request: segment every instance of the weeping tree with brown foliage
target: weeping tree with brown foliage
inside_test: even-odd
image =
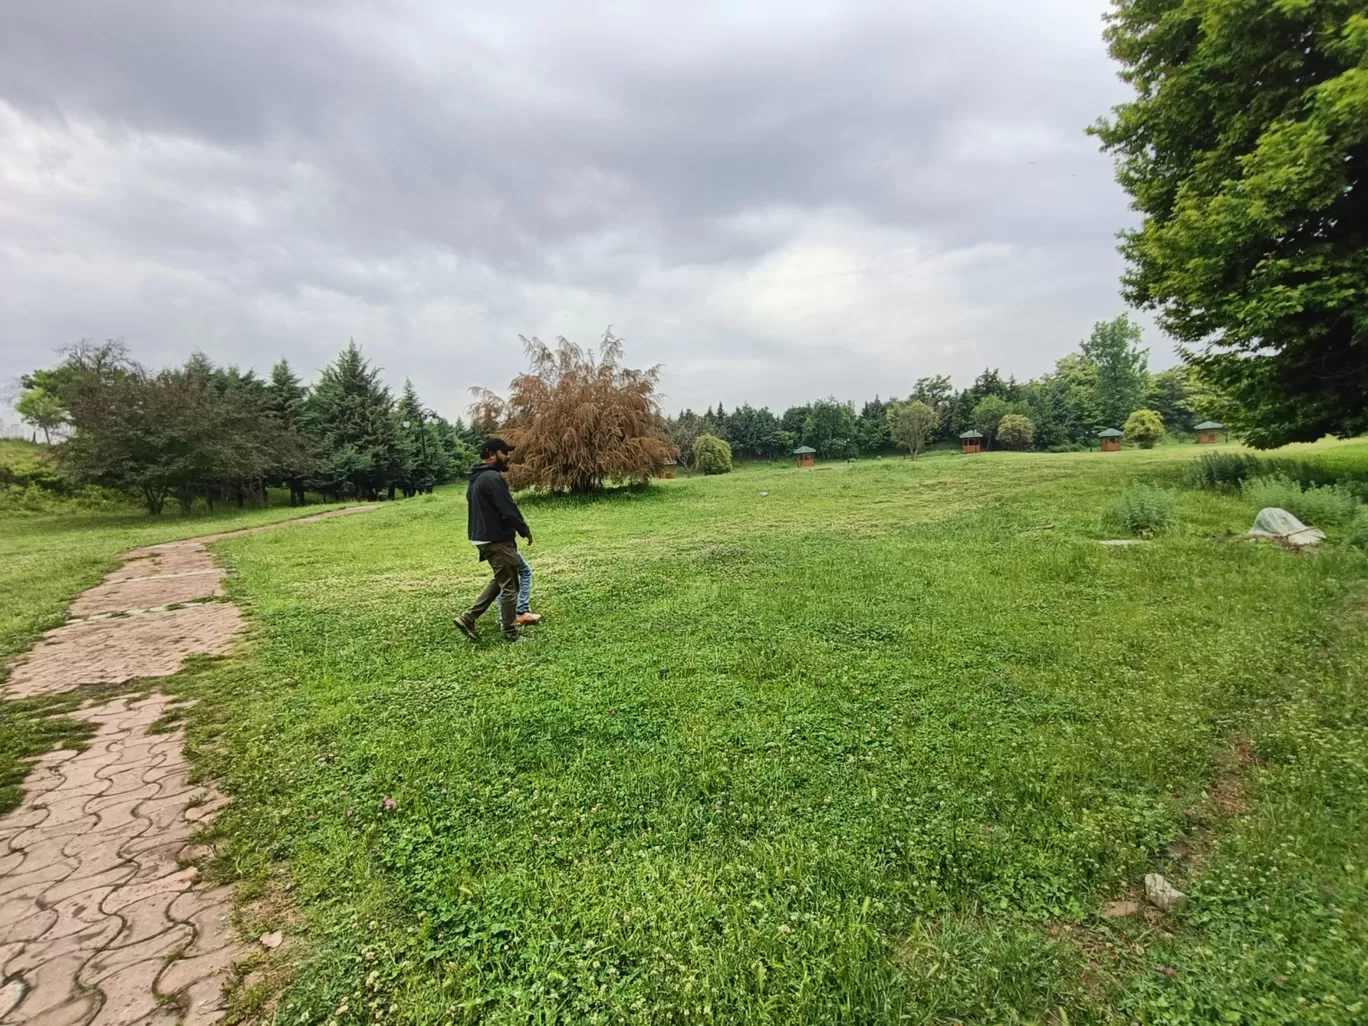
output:
[[[477,424],[490,431],[497,431],[515,446],[509,473],[511,485],[585,494],[599,489],[608,481],[643,483],[660,474],[668,460],[678,458],[660,413],[659,366],[638,370],[622,366],[623,341],[608,329],[595,355],[560,337],[553,348],[538,339],[521,337],[531,367],[511,382],[506,401],[487,389],[472,389],[477,399],[471,410]]]

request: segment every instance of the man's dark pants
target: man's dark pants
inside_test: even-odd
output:
[[[518,550],[515,542],[493,542],[480,546],[482,559],[488,562],[493,573],[493,577],[470,608],[460,618],[472,627],[481,615],[494,603],[496,598],[500,598],[500,627],[504,637],[510,640],[517,638],[518,634],[515,622],[519,580],[518,573],[519,565]]]

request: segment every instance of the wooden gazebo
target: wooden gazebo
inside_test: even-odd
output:
[[[1124,432],[1115,428],[1107,428],[1098,433],[1101,451],[1106,452],[1121,451]]]
[[[963,453],[979,453],[981,449],[983,434],[975,430],[969,430],[959,435]]]
[[[1223,424],[1213,421],[1206,421],[1193,426],[1198,435],[1197,440],[1198,444],[1214,444],[1224,441],[1223,436],[1226,430]]]
[[[677,462],[675,459],[665,459],[663,467],[659,475],[659,479],[670,480],[675,479]]]
[[[815,464],[815,459],[816,451],[813,447],[803,446],[792,451],[796,461],[797,468],[812,468]]]

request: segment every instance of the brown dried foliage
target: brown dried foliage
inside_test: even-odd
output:
[[[507,400],[486,389],[472,389],[477,400],[471,409],[475,422],[487,430],[499,432],[516,447],[508,475],[514,488],[534,486],[552,491],[591,492],[610,481],[642,483],[661,473],[668,460],[678,457],[660,415],[659,366],[640,371],[622,366],[623,342],[608,329],[595,356],[561,337],[552,348],[538,339],[521,337],[531,367],[511,382]]]

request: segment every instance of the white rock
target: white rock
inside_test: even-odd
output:
[[[259,940],[262,946],[269,950],[273,950],[279,947],[283,941],[283,934],[280,930],[262,934]]]
[[[1185,907],[1188,901],[1187,895],[1177,889],[1161,874],[1148,874],[1145,878],[1145,888],[1147,899],[1157,907],[1164,911],[1178,911]]]
[[[1248,533],[1247,537],[1273,539],[1288,545],[1302,547],[1316,544],[1326,538],[1324,532],[1317,528],[1307,526],[1288,511],[1275,507],[1262,509],[1257,516],[1253,527]]]

